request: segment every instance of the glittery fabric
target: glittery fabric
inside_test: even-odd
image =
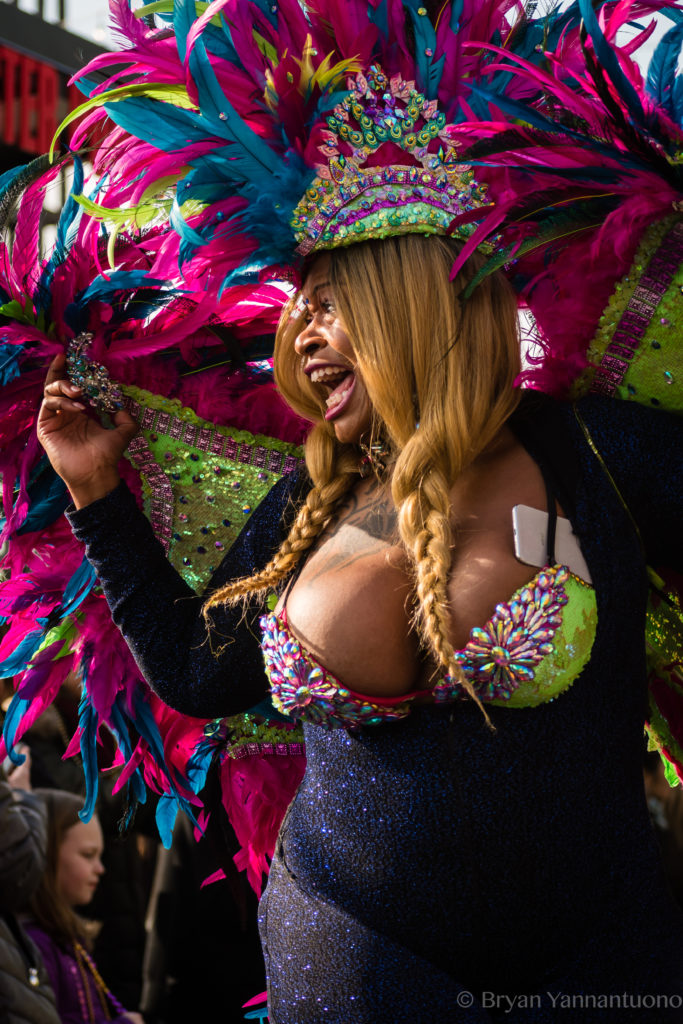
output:
[[[589,379],[591,392],[610,395],[670,410],[680,410],[680,387],[675,386],[682,376],[683,325],[680,314],[683,289],[683,221],[674,215],[652,225],[645,233],[628,274],[620,280],[600,319],[598,331],[586,355],[596,367],[583,376],[583,387]]]
[[[489,705],[492,732],[473,703],[415,707],[405,720],[362,728],[356,733],[306,724],[307,770],[283,825],[262,909],[261,927],[268,970],[272,1024],[396,1024],[400,1021],[497,1022],[681,1022],[683,1010],[611,1008],[595,1014],[557,1008],[546,994],[683,994],[683,925],[663,879],[642,785],[643,723],[647,713],[644,634],[647,580],[638,538],[569,408],[530,394],[510,425],[545,472],[579,539],[596,590],[597,630],[587,666],[561,698],[530,708]],[[125,530],[120,530],[123,497],[118,492],[72,516],[93,558],[118,622],[162,698],[196,714],[227,714],[256,702],[260,655],[256,635],[228,645],[214,661],[191,630],[179,639],[182,616],[196,617],[198,605],[171,581],[177,577],[128,505]],[[683,426],[677,418],[633,404],[595,397],[579,402],[583,416],[639,527],[650,563],[680,569],[681,448]],[[229,556],[239,555],[239,568],[262,565],[280,534],[278,518],[291,486],[282,482],[270,493]],[[491,1006],[490,997],[542,997],[540,1005]],[[236,624],[225,620],[221,627],[236,640]],[[463,991],[473,993],[471,1009],[462,1000]],[[255,616],[245,629],[256,631]]]
[[[127,454],[142,474],[145,505],[157,536],[166,547],[169,559],[194,590],[203,589],[255,509],[279,478],[302,467],[301,450],[292,444],[213,424],[203,420],[179,403],[132,387],[127,387],[128,409],[141,425],[140,432],[129,446]]]
[[[646,640],[648,655],[649,683],[648,689],[649,705],[648,734],[651,748],[661,751],[665,759],[665,771],[673,786],[680,784],[681,767],[683,763],[683,680],[681,666],[683,660],[683,615],[679,594],[670,590],[662,579],[657,579],[655,588],[650,589],[646,627]]]
[[[198,595],[171,565],[147,518],[139,510],[127,486],[120,484],[110,495],[68,515],[76,537],[86,543],[87,556],[95,567],[114,619],[122,631],[145,678],[167,704],[184,713],[203,718],[229,717],[256,706],[267,697],[267,682],[258,641],[260,606],[249,610],[217,608],[213,616],[214,628],[208,633],[200,613],[205,598]],[[286,534],[291,511],[290,496],[302,488],[298,473],[280,478],[259,506],[256,529],[248,524],[212,576],[206,593],[221,587],[229,579],[249,573],[265,564]],[[268,701],[269,713],[277,719],[278,715]]]
[[[276,1024],[433,1022],[638,1022],[683,1021],[683,924],[664,883],[642,788],[643,721],[646,713],[644,630],[646,579],[637,537],[594,456],[586,446],[569,409],[530,398],[513,425],[529,451],[547,471],[579,538],[595,584],[598,607],[597,633],[588,665],[561,699],[530,708],[487,707],[496,731],[488,730],[479,711],[466,701],[450,707],[418,707],[403,721],[353,733],[304,725],[309,767],[285,821],[262,908],[261,925],[270,980],[271,1020]],[[627,404],[592,398],[581,402],[583,413],[639,524],[652,562],[680,562],[678,519],[682,492],[680,457],[683,426],[673,419]],[[630,993],[636,1010],[614,1004],[596,1013],[561,1007],[558,995]],[[636,1000],[647,993],[674,994],[670,1009]],[[474,994],[470,1008],[457,987]]]

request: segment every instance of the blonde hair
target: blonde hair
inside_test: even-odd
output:
[[[483,262],[477,253],[469,259],[453,283],[448,277],[460,244],[442,237],[407,235],[332,250],[330,276],[339,315],[345,326],[374,412],[376,432],[381,432],[394,455],[391,490],[397,513],[400,538],[410,558],[415,578],[416,628],[440,668],[460,678],[472,693],[453,659],[447,593],[453,538],[449,492],[461,473],[496,436],[518,404],[519,394],[513,386],[520,369],[517,305],[513,291],[501,274],[486,277],[465,302],[459,296]],[[323,400],[304,374],[293,344],[303,325],[293,300],[283,312],[275,343],[275,377],[286,402],[315,424],[306,442],[306,463],[313,485],[282,546],[263,571],[218,590],[205,606],[263,594],[283,581],[329,523],[343,498],[358,478],[358,449],[336,441],[332,424],[325,422]]]

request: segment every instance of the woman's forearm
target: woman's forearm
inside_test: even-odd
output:
[[[258,617],[263,609],[254,606],[245,616],[241,607],[230,609],[220,606],[212,611],[214,627],[208,632],[201,611],[205,596],[196,595],[171,565],[145,516],[138,510],[134,498],[122,483],[104,497],[68,515],[76,537],[86,544],[86,554],[96,571],[113,616],[146,680],[163,701],[181,712],[198,717],[217,717],[245,711],[263,699],[267,688],[259,644]],[[215,573],[209,589],[214,590],[232,578],[248,574],[265,564],[282,539],[279,521],[293,482],[284,477],[266,497]]]

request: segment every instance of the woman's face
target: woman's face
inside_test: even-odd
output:
[[[56,879],[57,889],[70,907],[82,906],[90,902],[104,870],[101,860],[103,849],[103,838],[101,828],[97,818],[93,817],[89,822],[79,822],[67,830],[58,853]]]
[[[295,340],[295,349],[301,359],[303,371],[320,393],[326,407],[325,419],[332,423],[338,441],[346,443],[357,443],[371,426],[372,408],[361,374],[358,370],[353,348],[336,308],[335,296],[329,280],[330,256],[323,253],[313,264],[301,290],[306,309],[307,324]]]

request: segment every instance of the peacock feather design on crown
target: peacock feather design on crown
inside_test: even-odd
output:
[[[321,132],[323,143],[318,147],[326,162],[317,166],[317,175],[295,208],[291,222],[299,255],[399,233],[450,234],[467,237],[473,229],[470,221],[458,226],[458,219],[485,205],[486,187],[476,183],[471,167],[457,160],[455,143],[445,117],[436,100],[428,101],[413,83],[396,74],[389,79],[379,65],[372,65],[366,74],[359,73],[348,82],[349,93],[327,118],[328,129]]]

